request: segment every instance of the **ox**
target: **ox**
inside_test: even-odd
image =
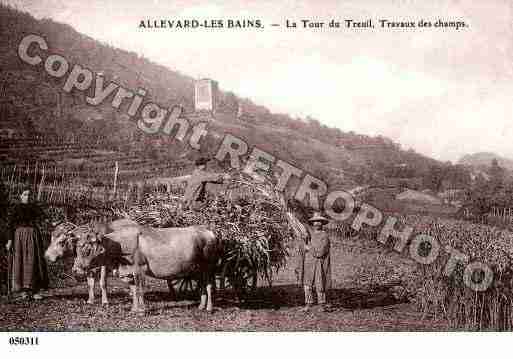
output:
[[[80,273],[95,267],[107,265],[113,263],[121,263],[120,270],[120,275],[130,275],[134,281],[130,284],[133,300],[132,311],[141,313],[145,312],[144,293],[144,276],[167,280],[168,284],[173,280],[195,276],[199,278],[200,298],[199,309],[213,310],[212,287],[215,281],[215,272],[219,257],[221,245],[215,235],[205,226],[193,226],[181,228],[155,228],[145,226],[127,227],[100,237],[83,237],[77,245],[77,255],[75,261],[74,270]]]
[[[69,222],[60,223],[53,230],[51,236],[51,242],[45,253],[45,257],[47,261],[52,263],[63,258],[74,256],[76,252],[76,246],[79,241],[86,240],[92,236],[101,235],[118,230],[125,227],[133,226],[137,226],[137,223],[128,219],[120,219],[107,224],[102,224],[98,223],[93,226],[87,225],[81,226],[77,226]],[[107,266],[101,266],[87,272],[88,294],[87,303],[94,304],[95,299],[94,296],[95,276],[100,275],[99,281],[101,292],[101,303],[107,306],[108,302],[106,279],[107,271]]]

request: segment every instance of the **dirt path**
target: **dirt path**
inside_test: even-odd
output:
[[[301,310],[304,298],[302,292],[294,280],[293,261],[276,277],[272,288],[260,288],[242,306],[234,302],[232,293],[220,293],[216,300],[216,310],[210,314],[196,310],[197,300],[170,301],[165,281],[149,280],[146,295],[148,314],[142,318],[130,312],[131,301],[126,285],[116,279],[109,278],[109,292],[111,304],[107,307],[86,304],[87,290],[84,282],[72,287],[51,289],[48,297],[39,302],[9,304],[0,300],[0,330],[75,331],[112,331],[125,330],[129,331],[148,330],[171,331],[423,331],[448,330],[447,324],[443,321],[423,320],[412,303],[399,303],[389,292],[378,287],[366,288],[360,286],[351,288],[353,279],[362,277],[362,268],[371,274],[380,269],[376,268],[377,258],[368,251],[356,251],[357,242],[333,245],[332,256],[334,287],[329,301],[334,305],[330,312],[313,311],[305,314]]]
[[[323,312],[316,310],[306,314],[300,311],[301,305],[301,293],[289,286],[281,286],[270,289],[260,289],[251,301],[237,307],[228,297],[219,298],[214,313],[209,314],[196,309],[197,302],[188,300],[170,301],[164,286],[154,286],[153,290],[146,294],[148,313],[144,318],[130,313],[130,300],[126,289],[116,286],[111,295],[111,304],[107,307],[86,304],[87,293],[85,285],[51,291],[51,296],[39,302],[9,304],[5,303],[0,304],[0,330],[72,331],[93,330],[93,331],[144,330],[175,331],[305,331],[389,331],[442,330],[446,329],[445,323],[431,320],[422,320],[420,315],[410,303],[384,305],[383,300],[387,297],[373,297],[380,302],[372,303],[372,297],[355,299],[357,294],[349,292],[338,293],[342,298],[332,300],[334,304],[332,312]]]

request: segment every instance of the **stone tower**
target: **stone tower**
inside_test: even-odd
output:
[[[217,107],[218,91],[218,84],[216,81],[209,79],[202,79],[195,82],[195,111],[207,111],[215,113]]]

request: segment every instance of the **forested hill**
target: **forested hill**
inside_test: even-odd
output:
[[[49,52],[63,55],[70,63],[83,65],[96,73],[102,72],[107,81],[112,80],[129,89],[145,88],[149,91],[145,101],[151,100],[163,106],[182,105],[188,112],[193,111],[194,81],[191,77],[153,62],[142,55],[116,48],[79,33],[70,26],[48,19],[38,20],[28,14],[4,5],[0,5],[0,127],[16,128],[25,131],[81,140],[85,139],[116,146],[124,151],[153,151],[155,156],[182,156],[185,149],[172,142],[166,143],[166,150],[155,151],[155,137],[143,136],[132,121],[123,112],[115,110],[108,103],[97,108],[87,105],[81,92],[64,93],[61,88],[65,79],[53,79],[38,67],[33,67],[22,62],[17,55],[17,48],[21,39],[31,33],[43,36],[50,46]],[[219,114],[213,124],[220,129],[245,139],[249,142],[326,180],[331,184],[347,188],[372,182],[381,183],[387,177],[426,177],[431,167],[441,165],[436,160],[417,154],[412,150],[404,151],[398,144],[382,136],[371,137],[324,126],[318,120],[311,118],[292,118],[288,115],[271,113],[267,108],[257,105],[230,92],[222,91],[220,95]]]
[[[508,158],[502,157],[494,153],[486,152],[478,152],[480,153],[469,154],[462,157],[458,162],[463,165],[472,166],[479,169],[488,168],[495,159],[498,165],[503,168],[509,171],[513,171],[513,160]]]

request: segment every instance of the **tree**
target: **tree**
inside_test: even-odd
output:
[[[426,187],[427,187],[432,190],[437,192],[440,190],[444,176],[444,171],[442,167],[438,165],[432,165],[429,169],[426,180]]]
[[[490,179],[492,187],[497,188],[502,187],[504,181],[505,173],[505,169],[500,166],[499,165],[497,159],[494,158],[491,163],[491,165],[488,171],[491,177]]]
[[[470,186],[471,179],[470,175],[470,171],[462,165],[448,165],[446,169],[445,179],[451,182],[455,187],[460,189],[467,188]]]

